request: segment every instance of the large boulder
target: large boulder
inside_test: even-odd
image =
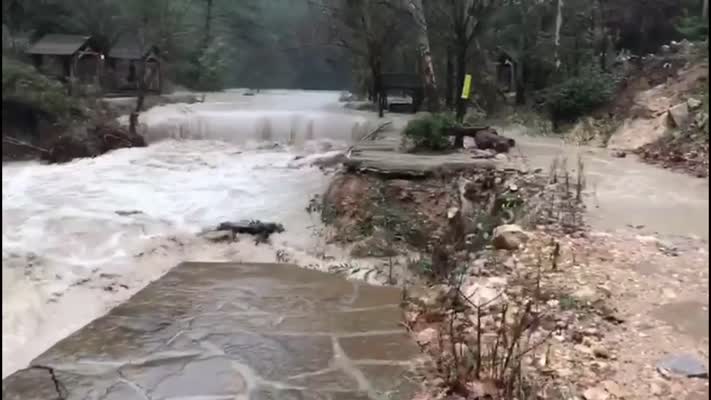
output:
[[[495,306],[506,299],[505,290],[507,283],[507,279],[500,277],[491,277],[487,278],[471,277],[464,282],[461,289],[461,294],[465,299],[465,303],[479,307]]]
[[[684,102],[670,108],[668,112],[668,117],[672,127],[683,128],[687,126],[690,121],[690,116],[688,103]]]
[[[511,250],[517,250],[527,242],[528,238],[527,234],[520,226],[513,224],[508,224],[506,225],[501,225],[494,229],[492,237],[492,244],[496,249]]]
[[[663,112],[659,116],[650,119],[644,118],[632,118],[625,120],[621,126],[613,133],[608,142],[608,148],[619,150],[634,150],[654,142],[663,137],[667,130],[668,118],[667,113]]]
[[[688,98],[687,101],[688,108],[691,110],[697,110],[703,103],[702,101],[695,98]]]

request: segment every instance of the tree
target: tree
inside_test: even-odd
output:
[[[535,0],[506,0],[500,10],[496,13],[491,34],[489,40],[496,44],[495,49],[510,59],[514,70],[514,80],[517,104],[521,105],[526,102],[526,72],[532,70],[535,64],[548,68],[555,67],[556,63],[562,56],[552,51],[552,47],[559,49],[563,45],[555,46],[545,22],[551,14],[551,2]]]
[[[497,0],[447,0],[436,5],[432,4],[430,15],[433,21],[437,21],[437,26],[446,31],[445,38],[452,45],[448,50],[448,55],[453,53],[455,61],[453,70],[456,75],[455,86],[449,88],[448,98],[452,97],[463,85],[468,68],[469,61],[472,50],[479,50],[479,39],[501,1]],[[456,108],[457,118],[462,119],[466,111],[466,100],[456,95]]]
[[[394,0],[373,1],[369,0],[339,0],[330,2],[320,2],[320,7],[333,21],[331,42],[345,49],[353,56],[355,68],[365,67],[369,74],[369,84],[373,98],[379,105],[380,114],[382,118],[382,106],[386,100],[383,94],[382,76],[385,65],[396,46],[403,42],[408,31],[412,29],[412,16],[400,1]]]
[[[563,8],[564,0],[557,0],[556,15],[554,42],[555,44],[555,54],[554,58],[555,66],[556,70],[558,70],[561,64],[559,51],[560,45],[560,35],[561,29],[563,22]]]

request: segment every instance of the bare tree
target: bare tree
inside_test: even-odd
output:
[[[318,5],[322,11],[328,15],[332,24],[330,42],[347,50],[353,56],[356,67],[363,66],[368,72],[368,84],[373,100],[380,104],[379,110],[382,118],[382,106],[386,100],[383,91],[382,75],[388,58],[393,52],[397,45],[401,44],[406,37],[405,33],[412,27],[411,15],[400,0],[381,0],[377,1],[365,0],[319,0]]]
[[[141,24],[137,26],[137,33],[136,38],[140,56],[141,57],[138,63],[137,71],[136,106],[134,110],[129,117],[129,131],[133,134],[137,134],[138,117],[143,108],[145,100],[146,84],[146,60],[145,56],[146,50],[146,38],[145,33],[148,22],[148,18],[144,15],[141,19]]]
[[[561,64],[559,50],[560,52],[560,35],[561,29],[563,22],[563,12],[564,0],[557,0],[556,22],[555,27],[555,34],[554,39],[555,49],[554,60],[556,69],[560,68]]]
[[[428,13],[430,18],[436,21],[439,27],[447,32],[445,40],[452,45],[448,48],[448,52],[454,56],[454,72],[456,76],[454,88],[454,95],[462,88],[468,69],[468,63],[473,50],[479,50],[478,39],[484,31],[487,22],[500,4],[502,0],[448,0],[431,4],[431,9]],[[466,111],[466,100],[456,95],[456,110],[458,119],[462,119]],[[479,56],[483,56],[483,52],[479,52]]]
[[[418,45],[423,67],[422,69],[425,86],[425,93],[427,100],[427,104],[429,112],[437,112],[440,108],[436,79],[430,46],[430,42],[428,34],[428,25],[422,0],[409,0],[409,6],[418,29]]]

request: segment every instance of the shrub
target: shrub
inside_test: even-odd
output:
[[[214,40],[201,54],[198,60],[198,77],[194,87],[199,90],[210,91],[218,91],[224,89],[227,70],[227,63],[225,57],[226,50],[224,44],[219,40]]]
[[[545,104],[554,122],[561,121],[572,121],[610,102],[616,93],[619,80],[614,74],[603,72],[596,68],[591,68],[586,72],[566,80],[548,89],[544,93]]]
[[[450,147],[450,142],[447,130],[457,125],[455,119],[450,114],[433,114],[414,119],[407,124],[404,132],[404,136],[407,140],[411,141],[416,150],[425,150],[440,151],[445,150]]]
[[[3,55],[2,62],[2,102],[13,102],[24,105],[58,119],[67,117],[78,108],[75,100],[66,94],[66,90],[62,84],[42,74],[32,66],[10,58]]]
[[[675,27],[679,34],[690,41],[704,41],[708,36],[708,21],[704,18],[693,16],[685,17],[678,18],[675,22]]]

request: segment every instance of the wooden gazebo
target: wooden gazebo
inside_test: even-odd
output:
[[[90,36],[59,34],[48,34],[31,44],[26,53],[31,56],[34,65],[46,74],[54,76],[64,81],[69,81],[76,79],[83,83],[91,83],[96,81],[99,77],[101,66],[100,54],[92,49],[89,45]]]
[[[105,83],[108,90],[116,92],[135,91],[138,87],[139,80],[138,73],[143,69],[146,82],[146,91],[160,93],[162,89],[162,73],[158,47],[154,45],[142,46],[137,38],[133,35],[126,34],[121,36],[110,50],[106,58],[107,71],[107,79]],[[143,62],[146,68],[139,68]]]

